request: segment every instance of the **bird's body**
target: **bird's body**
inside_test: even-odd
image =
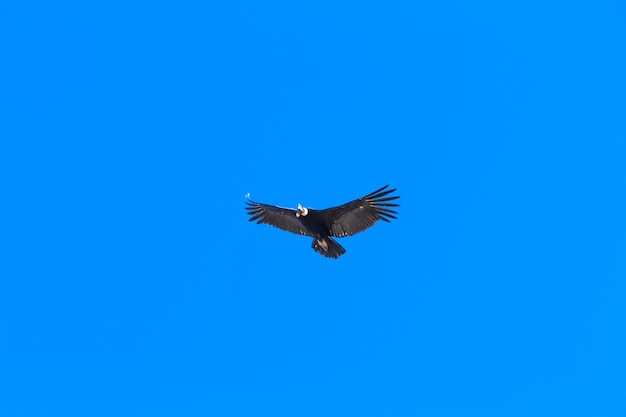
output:
[[[345,237],[361,232],[372,226],[379,220],[389,222],[389,218],[395,219],[396,212],[388,207],[397,207],[398,204],[388,202],[399,198],[399,196],[386,196],[396,189],[386,190],[388,185],[368,195],[343,205],[323,210],[319,210],[303,207],[299,204],[297,210],[248,201],[246,209],[251,216],[250,221],[257,220],[257,223],[265,223],[290,232],[313,237],[312,248],[324,256],[331,258],[337,258],[345,253],[345,249],[331,237]]]

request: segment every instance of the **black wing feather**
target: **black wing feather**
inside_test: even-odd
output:
[[[384,197],[397,190],[396,189],[386,190],[390,185],[386,185],[370,194],[341,206],[335,207],[320,211],[320,214],[328,226],[331,231],[332,236],[339,237],[349,236],[361,232],[374,225],[379,219],[388,222],[392,219],[398,219],[394,216],[398,212],[388,207],[397,207],[400,205],[388,201],[397,200],[399,196]]]
[[[257,221],[257,224],[265,223],[283,230],[302,235],[313,236],[306,227],[303,226],[298,217],[296,217],[296,210],[270,205],[258,203],[248,200],[246,209],[251,217],[248,221]]]

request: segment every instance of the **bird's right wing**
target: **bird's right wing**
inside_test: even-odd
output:
[[[265,223],[286,231],[302,235],[313,236],[301,223],[296,214],[296,210],[275,206],[258,203],[248,200],[246,209],[251,217],[248,221],[253,221],[257,220],[257,224]]]

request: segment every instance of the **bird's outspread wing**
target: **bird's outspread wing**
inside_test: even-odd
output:
[[[361,232],[374,225],[379,219],[388,222],[390,218],[397,219],[394,215],[398,213],[390,208],[400,206],[397,204],[388,202],[399,198],[399,196],[386,196],[397,189],[386,190],[390,185],[386,185],[370,194],[341,206],[330,208],[320,212],[330,228],[332,236],[340,237],[349,236]]]
[[[246,209],[251,217],[248,221],[253,221],[257,220],[257,224],[265,223],[289,232],[302,235],[313,236],[302,224],[296,216],[296,210],[270,205],[258,203],[248,200]]]

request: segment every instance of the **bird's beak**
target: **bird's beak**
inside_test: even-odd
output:
[[[296,214],[296,217],[300,217],[301,214],[303,210],[302,211],[302,207],[300,203],[298,203]]]

